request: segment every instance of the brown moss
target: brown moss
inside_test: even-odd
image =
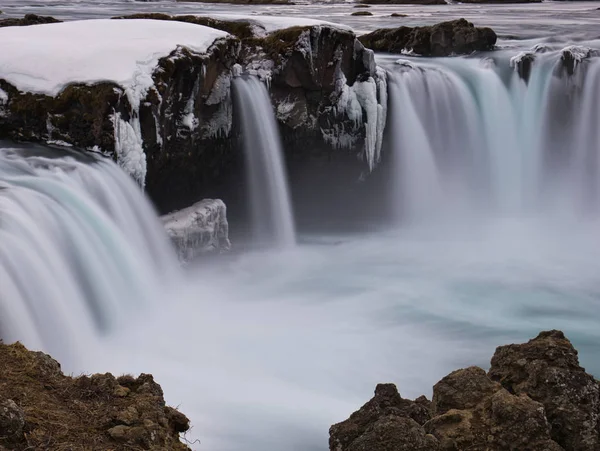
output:
[[[160,387],[149,374],[135,378],[129,376],[115,377],[108,373],[74,378],[66,376],[60,371],[60,366],[46,354],[28,351],[21,343],[7,345],[0,343],[0,399],[11,399],[24,411],[25,425],[22,432],[8,437],[0,431],[0,447],[17,451],[34,449],[63,451],[96,450],[188,450],[187,446],[180,442],[179,433],[189,429],[189,422],[184,415],[165,405]],[[115,438],[115,426],[124,432],[123,436]]]

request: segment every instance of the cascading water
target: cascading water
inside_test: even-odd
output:
[[[177,262],[155,213],[137,185],[113,163],[102,158],[27,146],[23,148],[0,148],[0,335],[6,340],[21,340],[33,348],[44,349],[67,361],[100,332],[119,324],[126,312],[152,302],[159,294],[161,286],[173,283],[177,276]]]
[[[251,252],[199,267],[180,268],[155,215],[141,191],[112,161],[60,151],[50,152],[32,146],[0,149],[0,336],[8,341],[21,339],[30,347],[48,351],[71,371],[151,372],[162,385],[168,401],[190,416],[201,449],[258,451],[274,449],[327,450],[327,426],[344,419],[370,396],[376,382],[396,382],[404,396],[429,395],[431,386],[451,370],[470,365],[487,365],[496,344],[525,340],[543,329],[563,328],[581,351],[582,364],[598,375],[599,332],[597,257],[600,247],[596,223],[539,220],[471,222],[462,212],[514,214],[550,204],[580,209],[582,202],[598,202],[598,181],[600,64],[594,59],[582,61],[571,76],[561,70],[560,52],[538,53],[528,83],[520,79],[500,52],[496,62],[467,59],[413,60],[390,72],[391,115],[389,123],[395,160],[399,220],[427,218],[431,213],[450,214],[462,222],[457,232],[441,222],[372,235],[323,237],[287,252]],[[258,219],[278,226],[257,225],[269,242],[293,243],[293,228],[281,156],[268,150],[279,150],[270,102],[265,87],[253,78],[234,80],[250,163],[260,166],[253,175],[254,206],[271,205]]]
[[[533,54],[534,62],[527,82],[511,67],[519,64],[517,56],[512,63],[504,54],[492,59],[447,58],[435,61],[399,60],[396,67],[390,69],[391,120],[393,124],[391,135],[396,165],[396,212],[401,221],[423,214],[457,214],[457,208],[511,215],[519,215],[561,200],[559,208],[572,207],[585,198],[589,211],[591,198],[598,209],[598,154],[599,138],[597,124],[600,62],[597,58],[584,59],[571,74],[565,69],[561,51]]]
[[[295,228],[279,133],[268,91],[265,85],[254,76],[235,78],[233,82],[234,91],[237,102],[237,110],[240,114],[248,173],[253,229],[253,235],[260,243],[278,247],[289,247],[295,243]]]

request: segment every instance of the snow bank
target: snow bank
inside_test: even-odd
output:
[[[228,222],[226,216],[226,207],[223,201],[218,199],[205,199],[187,208],[162,216],[161,219],[168,234],[175,245],[181,261],[188,261],[203,253],[214,251],[228,250],[230,246],[228,235]]]
[[[205,52],[216,39],[228,36],[226,32],[197,25],[172,21],[144,20],[120,20],[100,19],[21,27],[0,28],[0,76],[22,91],[41,93],[54,96],[70,83],[85,83],[90,84],[103,81],[111,81],[139,93],[151,83],[151,74],[160,58],[168,55],[180,45],[201,53]]]

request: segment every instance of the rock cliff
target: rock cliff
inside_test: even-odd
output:
[[[347,28],[326,24],[292,26],[286,29],[264,25],[255,19],[227,21],[195,16],[173,17],[161,14],[128,17],[128,19],[184,22],[226,31],[230,36],[215,41],[203,54],[181,45],[159,60],[151,75],[151,86],[132,97],[130,87],[115,82],[71,83],[55,95],[26,91],[0,78],[0,137],[21,140],[67,143],[86,149],[92,149],[113,157],[128,170],[129,163],[121,156],[127,148],[134,147],[143,151],[144,170],[131,171],[163,213],[188,206],[205,197],[220,197],[230,208],[230,215],[236,219],[245,213],[244,162],[239,144],[240,129],[231,93],[232,76],[255,75],[268,83],[285,148],[293,187],[304,193],[303,187],[317,188],[336,201],[376,167],[379,160],[386,115],[387,97],[385,72],[376,67],[372,51],[365,48]],[[65,64],[65,55],[57,54],[55,65]],[[332,185],[330,190],[321,190],[323,184]],[[339,182],[330,184],[333,177]]]
[[[422,397],[412,401],[401,398],[394,384],[381,384],[376,387],[375,397],[344,421],[330,427],[330,451],[396,451],[401,450],[440,451],[444,450],[503,451],[590,451],[600,449],[600,383],[585,371],[579,364],[576,350],[562,332],[554,330],[541,333],[527,343],[498,347],[493,357],[489,373],[478,367],[470,367],[452,372],[433,387],[433,398],[431,402]]]

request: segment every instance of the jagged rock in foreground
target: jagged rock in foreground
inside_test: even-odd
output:
[[[161,219],[168,234],[176,247],[180,260],[189,261],[202,254],[229,250],[231,245],[229,238],[229,228],[226,213],[226,204],[220,199],[205,199],[187,208],[162,216]]]
[[[167,450],[182,451],[190,449],[180,441],[179,434],[189,429],[189,420],[181,413],[165,404],[161,387],[147,374],[142,374],[137,378],[130,376],[115,377],[109,373],[74,378],[63,375],[58,363],[49,356],[41,352],[31,352],[19,343],[8,345],[0,343],[0,450],[22,451],[27,450],[144,450],[163,451]]]
[[[465,19],[460,19],[452,21],[444,22],[432,26],[416,27],[403,27],[387,29],[379,29],[358,38],[367,48],[377,51],[396,53],[411,52],[424,56],[448,56],[454,54],[467,54],[477,51],[484,51],[493,50],[497,37],[496,33],[490,28],[484,27],[476,27]]]
[[[481,451],[597,451],[600,447],[600,383],[579,366],[577,352],[562,332],[555,330],[541,333],[526,344],[502,346],[495,351],[488,374],[478,366],[454,371],[435,385],[431,404],[423,396],[414,401],[402,399],[393,383],[377,385],[374,398],[344,421],[330,427],[330,451],[454,451],[458,450]]]

